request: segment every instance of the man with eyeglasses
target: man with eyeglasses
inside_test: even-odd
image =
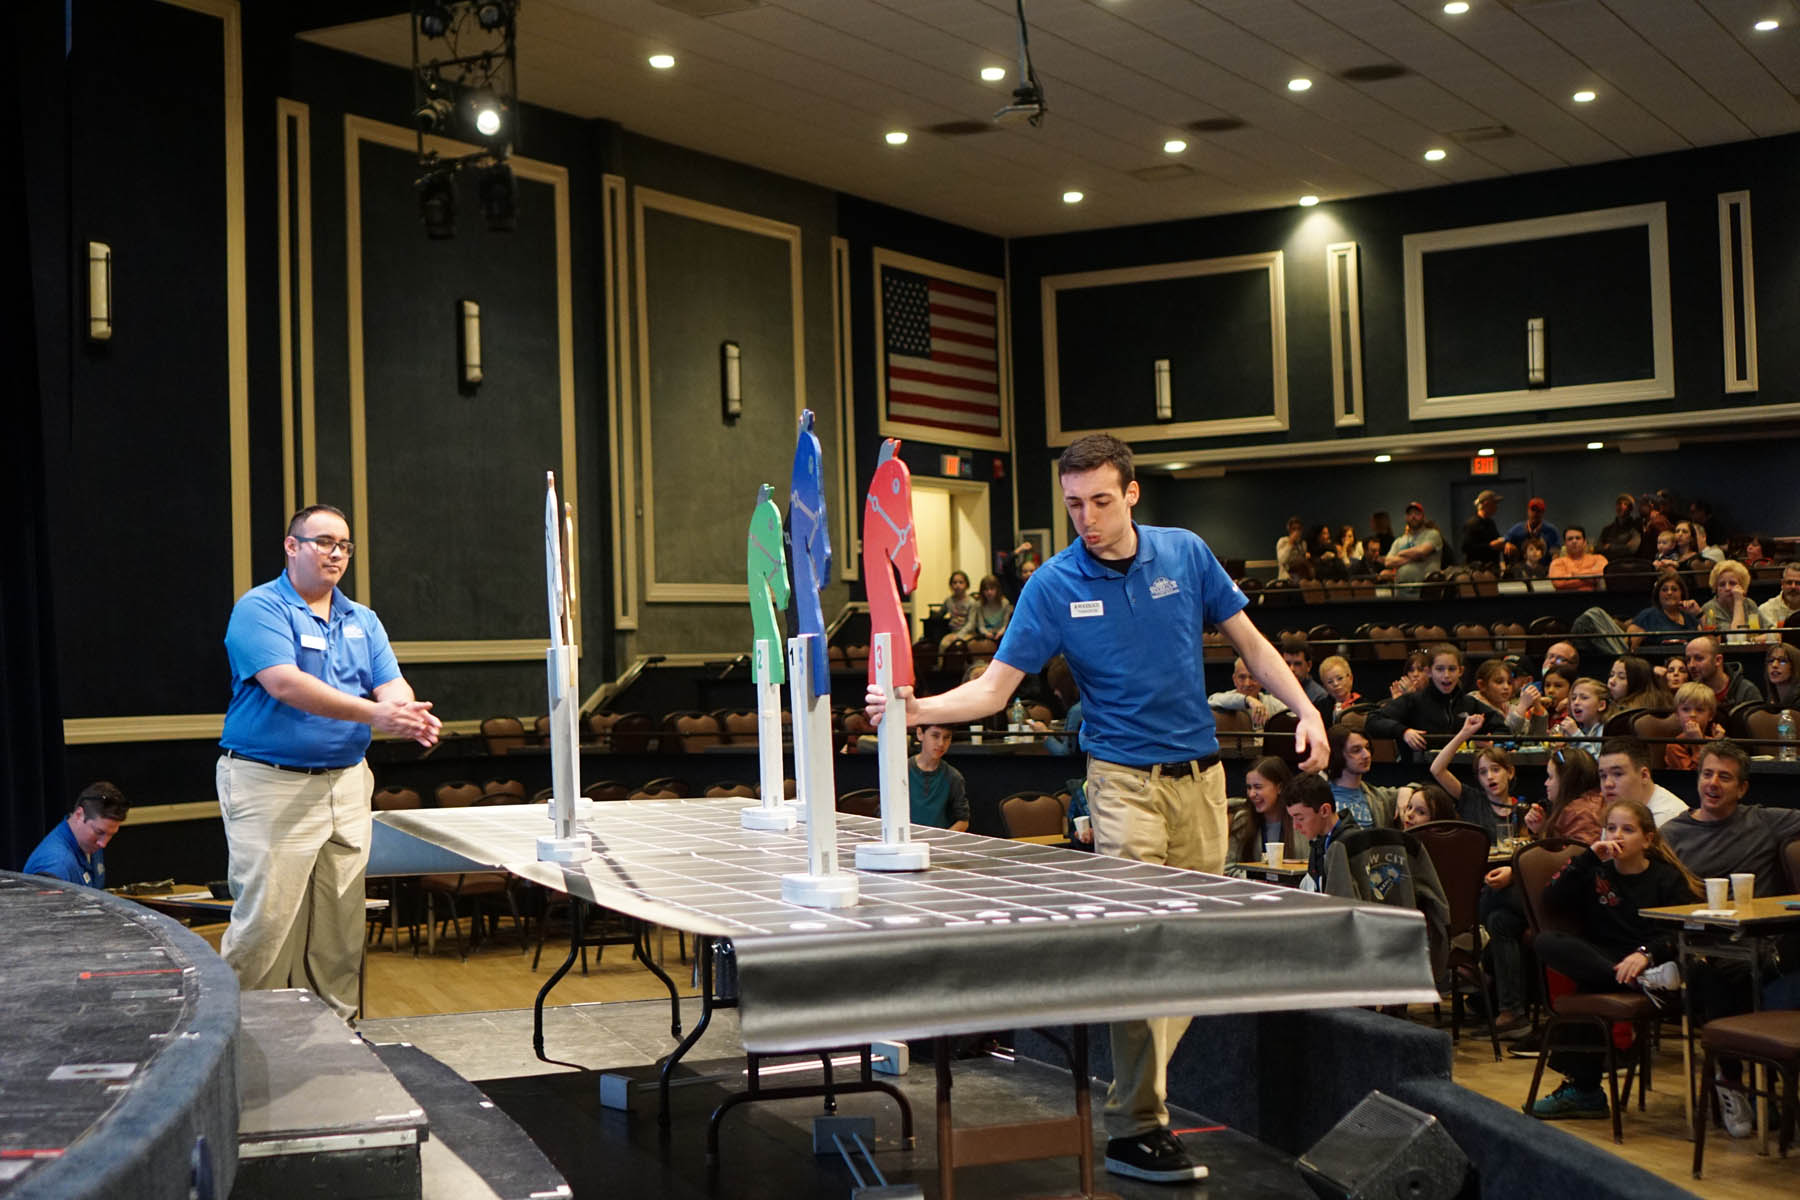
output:
[[[53,878],[98,889],[106,887],[103,851],[128,815],[130,803],[115,785],[106,781],[96,781],[83,789],[67,819],[58,823],[28,857],[22,868],[22,873]]]
[[[233,609],[225,640],[234,690],[225,718],[216,783],[230,851],[229,881],[235,902],[220,951],[246,989],[309,987],[347,1019],[355,1014],[364,925],[364,876],[370,841],[373,776],[363,759],[373,730],[432,746],[442,724],[403,678],[380,619],[337,589],[354,551],[345,514],[330,505],[311,505],[292,516],[284,542],[286,569],[280,576],[245,593]]]

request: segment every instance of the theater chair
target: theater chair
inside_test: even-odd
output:
[[[879,819],[881,794],[878,788],[855,789],[840,795],[836,802],[835,811]]]
[[[489,755],[499,755],[509,753],[514,749],[524,747],[529,742],[523,724],[517,717],[501,716],[484,719],[479,728]]]
[[[1067,803],[1056,796],[1034,791],[1021,791],[1007,796],[1000,803],[1001,820],[1008,838],[1060,836],[1066,833],[1067,821]]]
[[[1446,820],[1427,822],[1410,830],[1432,860],[1450,908],[1446,934],[1449,946],[1447,963],[1450,970],[1451,1028],[1453,1042],[1460,1040],[1465,995],[1471,990],[1491,1005],[1491,982],[1483,964],[1483,934],[1480,923],[1479,906],[1487,870],[1488,839],[1484,829],[1468,822]],[[1498,1038],[1489,1020],[1489,1031],[1495,1062],[1503,1060]]]

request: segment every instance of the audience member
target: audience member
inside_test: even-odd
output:
[[[1279,801],[1288,812],[1294,831],[1308,840],[1309,845],[1307,878],[1303,887],[1311,891],[1322,891],[1325,857],[1333,840],[1344,832],[1359,827],[1353,816],[1337,811],[1331,787],[1322,776],[1310,773],[1296,774],[1280,786]]]
[[[1349,562],[1349,572],[1351,577],[1355,579],[1378,577],[1384,568],[1385,558],[1378,538],[1371,536],[1363,543],[1360,555]]]
[[[1598,548],[1611,560],[1628,560],[1638,558],[1643,544],[1642,525],[1636,514],[1636,501],[1630,493],[1620,493],[1615,499],[1615,515],[1613,521],[1603,527],[1599,535]]]
[[[1574,684],[1579,677],[1578,670],[1572,666],[1556,665],[1544,671],[1539,706],[1547,727],[1556,724],[1567,716],[1568,702]],[[1531,714],[1534,718],[1540,714],[1535,711]]]
[[[1800,702],[1800,649],[1788,643],[1775,643],[1770,646],[1765,660],[1764,695],[1769,702],[1779,708],[1793,707]]]
[[[1469,701],[1459,686],[1463,665],[1460,651],[1453,645],[1440,643],[1429,650],[1429,683],[1419,690],[1406,692],[1391,700],[1367,719],[1366,728],[1369,736],[1398,738],[1421,757],[1427,747],[1427,735],[1449,735],[1461,727],[1463,717],[1469,710]]]
[[[1330,754],[1325,773],[1337,811],[1355,818],[1357,824],[1369,828],[1392,825],[1396,807],[1395,790],[1371,786],[1364,779],[1372,764],[1372,754],[1368,738],[1361,732],[1339,725],[1328,730]]]
[[[948,584],[950,592],[939,608],[947,623],[948,631],[940,640],[940,649],[961,638],[962,630],[972,617],[975,603],[970,593],[970,579],[964,571],[955,570],[950,573]]]
[[[973,609],[959,632],[963,638],[987,638],[997,641],[1001,639],[1012,616],[1012,605],[1002,592],[999,579],[994,574],[982,577]]]
[[[1660,837],[1651,813],[1640,803],[1624,799],[1608,802],[1603,836],[1562,867],[1551,879],[1544,898],[1550,909],[1568,914],[1579,922],[1580,933],[1544,929],[1534,940],[1534,950],[1542,964],[1572,979],[1578,992],[1610,992],[1637,983],[1673,991],[1679,984],[1675,938],[1668,926],[1640,916],[1643,909],[1684,903],[1701,895],[1700,883]],[[1550,1119],[1610,1116],[1608,1098],[1599,1085],[1605,1059],[1584,1048],[1552,1055],[1548,1064],[1565,1074],[1564,1083],[1532,1105],[1533,1116]]]
[[[1686,582],[1677,570],[1664,568],[1658,575],[1651,594],[1652,604],[1639,611],[1627,624],[1627,632],[1633,636],[1632,645],[1635,650],[1682,644],[1699,628],[1700,605],[1689,596]]]
[[[1547,647],[1542,663],[1541,671],[1547,674],[1552,667],[1563,666],[1579,669],[1580,661],[1580,653],[1572,643],[1567,641],[1557,641]]]
[[[1608,676],[1607,685],[1612,702],[1610,711],[1617,713],[1632,709],[1664,709],[1672,705],[1672,696],[1660,687],[1650,663],[1637,655],[1622,655],[1615,659]]]
[[[1401,829],[1412,830],[1421,825],[1436,821],[1453,821],[1458,819],[1458,815],[1447,793],[1437,785],[1430,783],[1402,786],[1396,793],[1397,818]]]
[[[1384,576],[1390,571],[1396,583],[1421,583],[1429,573],[1440,570],[1444,545],[1442,535],[1426,519],[1423,503],[1414,499],[1405,508],[1405,532],[1394,540],[1386,560]]]
[[[1424,651],[1414,650],[1409,652],[1405,667],[1400,675],[1390,683],[1390,698],[1397,698],[1410,692],[1422,690],[1427,684],[1430,677],[1429,673],[1430,655]]]
[[[1474,502],[1475,515],[1466,521],[1462,532],[1461,551],[1464,562],[1472,567],[1479,566],[1493,567],[1501,561],[1505,540],[1501,535],[1493,518],[1502,496],[1491,489],[1480,492]]]
[[[1536,538],[1543,542],[1545,555],[1554,555],[1560,548],[1562,536],[1556,526],[1545,520],[1546,505],[1543,499],[1534,496],[1528,502],[1526,519],[1515,524],[1506,534],[1506,553],[1509,559],[1523,559],[1525,544],[1529,539]]]
[[[1347,524],[1342,526],[1337,545],[1338,554],[1346,564],[1351,564],[1362,558],[1364,551],[1364,545],[1358,537],[1354,526]]]
[[[1608,804],[1624,801],[1640,804],[1651,813],[1658,828],[1688,811],[1687,803],[1654,781],[1650,769],[1651,756],[1649,747],[1637,737],[1615,736],[1604,740],[1597,765],[1603,797]]]
[[[1023,540],[1009,552],[997,552],[995,574],[1000,582],[1002,593],[1011,602],[1015,602],[1040,561],[1032,542],[1028,540]]]
[[[953,737],[952,728],[943,724],[928,724],[917,727],[919,751],[909,762],[910,817],[913,823],[961,832],[968,828],[970,810],[964,778],[957,768],[943,761]]]
[[[1595,760],[1589,752],[1578,747],[1558,747],[1552,751],[1546,773],[1545,796],[1551,807],[1547,811],[1539,804],[1532,804],[1523,817],[1527,831],[1535,837],[1562,837],[1590,843],[1599,836],[1602,799]]]
[[[1386,557],[1395,539],[1390,516],[1386,510],[1378,510],[1371,514],[1371,538],[1377,542],[1380,559]]]
[[[1643,530],[1645,547],[1654,547],[1660,534],[1670,528],[1671,522],[1659,496],[1647,492],[1638,499],[1638,514]]]
[[[1767,551],[1768,541],[1762,534],[1753,532],[1743,538],[1742,546],[1737,554],[1732,554],[1728,547],[1727,558],[1734,558],[1753,569],[1763,566],[1772,565],[1774,560]]]
[[[1223,711],[1248,711],[1253,729],[1261,729],[1269,717],[1288,711],[1286,704],[1275,695],[1264,692],[1261,683],[1252,673],[1241,657],[1234,660],[1232,680],[1234,685],[1232,690],[1213,693],[1208,696],[1209,707]]]
[[[67,818],[58,822],[27,858],[21,870],[23,874],[44,876],[103,890],[105,886],[104,849],[129,815],[130,804],[121,791],[109,781],[95,781],[82,790]]]
[[[1759,609],[1765,628],[1776,628],[1782,626],[1796,610],[1800,610],[1800,561],[1786,563],[1782,570],[1779,593],[1762,604]]]
[[[1654,567],[1660,571],[1674,571],[1682,568],[1684,556],[1681,552],[1677,533],[1670,527],[1663,527],[1656,535],[1656,539],[1653,563]]]
[[[1704,523],[1696,521],[1691,525],[1695,551],[1698,557],[1715,564],[1726,561],[1723,548],[1709,542],[1707,529]]]
[[[1688,680],[1686,661],[1683,651],[1668,656],[1663,665],[1655,669],[1664,690],[1670,694],[1672,703],[1673,691]]]
[[[1712,565],[1700,551],[1697,543],[1693,522],[1681,519],[1672,526],[1675,537],[1674,559],[1682,570],[1696,570],[1708,568]]]
[[[1693,681],[1681,686],[1674,694],[1675,711],[1680,727],[1675,736],[1680,739],[1665,746],[1665,767],[1675,770],[1689,770],[1696,767],[1700,745],[1723,738],[1725,731],[1714,719],[1718,705],[1714,690],[1704,682]]]
[[[1760,610],[1751,603],[1747,596],[1750,579],[1749,570],[1738,562],[1727,560],[1719,563],[1710,570],[1709,581],[1716,595],[1701,608],[1699,622],[1701,629],[1723,631],[1726,642],[1740,644],[1752,641],[1751,632],[1765,629]]]
[[[1563,529],[1563,551],[1549,563],[1547,574],[1558,590],[1596,591],[1608,561],[1604,555],[1589,550],[1584,526],[1572,524]]]
[[[1480,713],[1470,713],[1459,730],[1431,762],[1430,771],[1455,806],[1460,819],[1479,826],[1486,832],[1491,844],[1513,835],[1524,810],[1523,800],[1511,791],[1516,772],[1511,755],[1505,750],[1490,743],[1478,748],[1475,758],[1475,775],[1478,787],[1467,787],[1452,769],[1456,754],[1467,741],[1481,731],[1483,718]]]
[[[1531,537],[1524,542],[1519,557],[1507,567],[1506,576],[1510,580],[1526,582],[1548,578],[1547,546],[1543,538]]]
[[[1297,861],[1307,858],[1309,844],[1306,838],[1297,833],[1287,809],[1279,800],[1280,789],[1294,775],[1291,767],[1281,758],[1265,757],[1255,761],[1245,773],[1246,807],[1234,812],[1231,829],[1232,861],[1240,863],[1261,863],[1266,843],[1279,841],[1284,845],[1283,861]]]
[[[1306,633],[1290,632],[1279,635],[1279,648],[1283,657],[1307,696],[1322,713],[1330,707],[1331,697],[1327,689],[1312,676],[1310,643]]]
[[[1587,739],[1573,743],[1591,755],[1598,752],[1610,701],[1608,686],[1595,678],[1583,676],[1578,678],[1571,687],[1567,707],[1567,715],[1549,730],[1564,737]]]
[[[1533,724],[1530,703],[1514,701],[1511,671],[1504,659],[1490,658],[1480,664],[1476,672],[1476,689],[1469,697],[1471,710],[1485,718],[1484,732],[1490,736],[1508,733],[1519,734],[1527,732]],[[1544,722],[1538,720],[1535,732],[1544,733]]]
[[[1341,656],[1333,655],[1322,660],[1318,671],[1319,678],[1328,696],[1328,704],[1317,705],[1328,726],[1337,724],[1347,710],[1361,701],[1361,695],[1354,690],[1354,677],[1349,662]]]
[[[1290,516],[1286,523],[1286,533],[1277,540],[1275,553],[1278,581],[1294,578],[1293,571],[1295,564],[1306,561],[1307,551],[1303,521],[1297,516]]]
[[[1708,635],[1691,639],[1686,645],[1686,667],[1689,680],[1704,683],[1715,692],[1718,707],[1728,710],[1738,704],[1761,699],[1760,692],[1752,682],[1742,676],[1736,664],[1727,664],[1716,640]]]

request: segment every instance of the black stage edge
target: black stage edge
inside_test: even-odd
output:
[[[132,1196],[136,1200],[225,1200],[237,1173],[239,985],[233,973],[206,943],[169,918],[105,892],[0,870],[0,954],[6,965],[0,992],[0,1103],[0,1195],[7,1200],[75,1200]]]
[[[1306,1012],[1252,1013],[1194,1019],[1169,1063],[1169,1103],[1202,1112],[1293,1157],[1304,1153],[1374,1088],[1437,1117],[1470,1161],[1480,1195],[1488,1200],[1554,1195],[1566,1200],[1667,1200],[1694,1195],[1553,1126],[1450,1082],[1452,1050],[1449,1034],[1356,1008]],[[1045,1031],[1018,1031],[1017,1052],[1023,1057],[1067,1067],[1061,1048],[1044,1033],[1068,1041],[1067,1027]],[[1105,1025],[1090,1028],[1091,1067],[1097,1078],[1111,1078],[1110,1044]]]

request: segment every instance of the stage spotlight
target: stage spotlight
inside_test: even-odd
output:
[[[432,170],[415,182],[419,201],[421,218],[430,239],[449,239],[455,234],[455,194],[453,173],[448,170]]]
[[[510,232],[517,228],[517,182],[511,167],[503,162],[486,168],[480,173],[479,194],[483,215],[489,230],[493,232]]]
[[[420,34],[428,39],[444,37],[454,22],[448,5],[439,3],[421,5],[418,9],[418,26]]]
[[[448,124],[453,114],[453,106],[449,100],[439,95],[430,95],[414,112],[415,127],[422,133],[440,133]]]
[[[501,28],[509,18],[511,5],[500,0],[483,0],[474,7],[477,21],[482,29],[491,31]]]
[[[506,106],[491,93],[483,91],[475,94],[470,98],[474,127],[483,138],[504,140],[502,133],[506,123]]]

